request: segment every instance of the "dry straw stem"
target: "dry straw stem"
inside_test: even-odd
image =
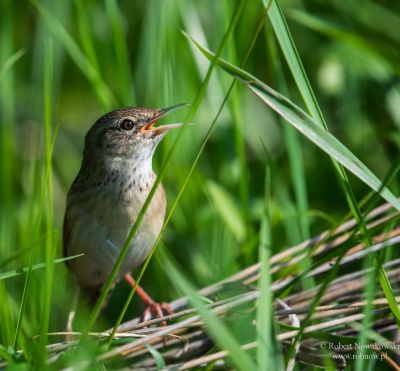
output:
[[[362,320],[364,316],[361,312],[357,314],[342,318],[325,322],[319,324],[307,326],[304,330],[304,334],[310,333],[321,330],[326,329],[342,326],[349,323]],[[181,365],[176,369],[183,370],[213,362],[225,358],[229,356],[229,352],[225,351],[221,351],[215,353],[197,358],[185,363]],[[277,341],[282,341],[290,339],[294,339],[298,332],[297,330],[280,333],[277,337]],[[252,342],[242,346],[242,349],[247,350],[255,349],[257,346],[257,342]],[[382,309],[374,311],[374,314],[380,314],[389,312],[387,308]],[[382,299],[382,301],[386,301],[386,299]],[[359,308],[362,308],[361,304]],[[174,353],[171,350],[170,353]]]

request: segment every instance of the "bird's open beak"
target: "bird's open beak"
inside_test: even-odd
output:
[[[157,135],[165,132],[175,128],[179,128],[183,125],[179,123],[175,123],[163,125],[155,127],[153,126],[156,124],[157,120],[165,116],[171,112],[174,111],[179,108],[189,105],[190,104],[185,103],[181,103],[181,104],[174,105],[163,109],[158,110],[157,114],[139,130],[142,132],[149,132],[149,131]]]

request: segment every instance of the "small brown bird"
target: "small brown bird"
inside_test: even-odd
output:
[[[83,253],[83,256],[68,262],[68,266],[74,273],[83,289],[92,299],[96,298],[108,277],[124,243],[155,181],[156,177],[152,169],[152,157],[157,146],[169,130],[180,127],[180,124],[172,124],[155,127],[155,122],[166,114],[184,105],[180,104],[163,109],[125,108],[112,111],[99,118],[86,134],[82,166],[68,193],[63,232],[64,257]],[[134,238],[118,274],[117,280],[124,276],[130,284],[135,284],[129,273],[146,259],[163,225],[166,208],[166,199],[164,189],[160,183]],[[150,311],[158,316],[162,315],[161,308],[168,311],[168,307],[155,303],[139,286],[137,292],[141,296]]]

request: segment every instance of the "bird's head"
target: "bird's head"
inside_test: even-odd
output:
[[[159,126],[155,126],[158,119],[159,119],[176,109],[184,106],[187,104],[180,104],[162,109],[132,108],[124,108],[115,110],[106,114],[99,118],[86,134],[85,141],[85,156],[107,156],[118,158],[143,160],[151,158],[157,145],[169,130],[180,127],[182,124],[171,124]]]

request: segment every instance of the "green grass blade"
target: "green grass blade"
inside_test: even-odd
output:
[[[286,125],[280,122],[284,129],[283,130],[290,168],[291,178],[290,185],[286,182],[282,181],[282,186],[277,186],[277,191],[280,193],[283,204],[281,209],[285,216],[284,221],[290,246],[310,238],[310,216],[308,212],[308,197],[306,175],[304,158],[301,146],[301,136],[292,126]],[[289,91],[280,61],[276,40],[272,29],[265,27],[268,56],[267,57],[271,62],[271,74],[276,77],[276,83],[279,89],[284,95],[290,99]],[[304,289],[309,289],[315,285],[313,278],[302,281]],[[286,191],[289,186],[293,188],[295,201],[295,205],[292,206],[290,193]],[[310,258],[306,257],[301,264],[306,268],[312,264]],[[277,115],[278,120],[282,122],[283,118]]]
[[[55,18],[40,4],[34,0],[31,0],[32,2],[38,10],[44,21],[47,26],[56,39],[62,43],[69,54],[76,64],[81,70],[82,72],[92,84],[99,100],[105,109],[109,110],[115,103],[115,99],[112,93],[102,79],[98,70],[93,66],[85,55],[81,50],[75,41],[59,21]]]
[[[264,204],[263,214],[261,219],[259,249],[259,260],[261,264],[260,271],[260,277],[259,284],[260,296],[257,302],[257,317],[256,321],[257,331],[257,361],[258,369],[262,370],[273,369],[278,369],[276,346],[273,334],[273,299],[270,287],[271,285],[270,260],[272,244],[271,213],[270,207],[272,198],[271,195],[271,176],[269,166],[267,164],[265,177]]]
[[[23,267],[25,268],[20,268],[0,273],[0,280],[3,280],[15,277],[23,274],[28,272],[29,271],[29,267]],[[78,258],[84,254],[78,254],[80,255],[68,256],[70,257],[56,259],[54,260],[54,264],[58,264],[72,259]],[[44,268],[46,267],[46,263],[36,263],[38,264],[33,264],[31,270],[33,271]]]
[[[378,254],[373,254],[374,262],[377,265],[379,274],[379,281],[385,296],[387,298],[389,307],[393,314],[397,323],[398,327],[400,327],[400,311],[399,306],[395,298],[394,292],[388,277],[383,267]]]
[[[129,60],[129,54],[123,31],[120,12],[118,8],[117,0],[106,0],[105,2],[110,25],[112,32],[114,43],[114,47],[116,58],[116,67],[118,78],[118,84],[120,88],[123,105],[128,106],[134,106],[136,101],[135,97],[134,86]]]
[[[17,89],[16,85],[17,75],[14,64],[14,68],[6,68],[0,86],[0,157],[2,160],[0,166],[0,253],[5,257],[15,252],[13,248],[15,241],[14,237],[17,230],[17,224],[11,216],[15,214],[15,205],[18,197],[15,191],[15,182],[14,180],[19,172],[17,156],[18,150],[16,116],[16,109],[15,105],[18,100]],[[14,53],[16,48],[15,31],[15,24],[17,20],[17,14],[14,3],[9,0],[0,2],[0,65],[3,67],[8,65],[11,57]],[[6,285],[5,282],[0,282],[0,294],[2,305],[0,305],[0,341],[6,346],[12,345],[15,322],[15,314],[13,308],[8,304],[9,292],[17,288],[15,285]]]
[[[367,274],[365,274],[364,279],[367,284],[365,285],[364,290],[364,296],[366,301],[366,305],[364,306],[363,311],[364,317],[362,323],[362,328],[359,334],[358,339],[358,343],[364,345],[368,339],[368,333],[370,332],[372,324],[374,320],[373,315],[373,309],[372,301],[374,300],[376,293],[376,278],[379,271],[379,267],[376,263],[372,271]],[[365,357],[366,349],[362,346],[357,354],[357,358],[355,364],[355,370],[360,371],[364,369],[365,365]],[[364,260],[364,268],[370,268],[370,259],[366,258]]]
[[[93,39],[92,31],[90,27],[91,26],[90,17],[88,16],[87,5],[86,3],[79,0],[74,0],[74,4],[76,9],[77,17],[77,24],[81,41],[85,55],[95,70],[100,71],[100,67],[98,59],[96,53],[96,49],[94,44]]]
[[[23,250],[18,252],[6,258],[5,260],[1,261],[0,262],[0,270],[7,266],[8,265],[12,262],[19,259],[23,256],[29,252],[29,249],[25,249]]]
[[[244,131],[246,118],[244,115],[243,108],[241,102],[241,90],[237,88],[232,91],[231,98],[229,102],[230,112],[231,112],[236,154],[239,166],[238,187],[238,191],[240,198],[242,215],[246,225],[245,226],[247,230],[247,235],[251,232],[249,227],[249,175],[246,156],[246,147]],[[236,63],[238,51],[235,43],[231,43],[228,47],[229,59]],[[250,261],[251,251],[246,247],[244,247],[244,253],[248,261]],[[225,13],[229,14],[229,9],[233,4],[229,1],[224,3],[226,9]]]
[[[154,359],[156,363],[156,369],[159,370],[163,370],[165,367],[165,362],[162,356],[158,350],[156,348],[149,344],[145,344],[145,346]]]
[[[13,66],[25,53],[25,49],[20,49],[12,55],[9,59],[4,62],[0,69],[0,83],[1,83],[8,70],[10,70]]]
[[[312,90],[308,79],[291,35],[281,9],[277,0],[263,0],[265,7],[269,7],[268,15],[272,25],[279,44],[298,87],[299,92],[302,96],[305,103],[312,116],[316,119],[321,126],[327,127],[317,103],[316,98]]]
[[[224,349],[228,350],[231,358],[237,369],[245,371],[256,369],[252,360],[248,354],[243,350],[241,348],[239,343],[227,326],[208,309],[203,298],[199,296],[195,290],[189,282],[177,268],[170,258],[163,250],[162,259],[165,265],[165,271],[169,277],[170,281],[175,285],[177,289],[181,291],[187,296],[194,307],[204,321],[210,333],[220,347]]]
[[[299,133],[292,127],[285,125],[284,133],[290,168],[296,202],[296,207],[299,214],[298,218],[298,222],[301,232],[301,236],[303,240],[310,238],[310,222],[307,214],[308,206],[308,200],[306,179],[304,159],[302,151]],[[282,67],[279,62],[279,55],[276,40],[271,29],[265,27],[266,33],[268,57],[271,62],[271,72],[276,78],[278,88],[284,95],[290,99],[289,89],[288,89]],[[299,240],[295,241],[289,241],[293,244],[298,243]],[[278,116],[280,120],[283,119]]]
[[[17,323],[15,332],[13,346],[15,352],[17,350],[20,333],[22,325],[23,316],[25,311],[28,295],[31,281],[32,263],[32,252],[30,255],[28,270],[24,285],[23,291],[20,308],[18,315]]]
[[[45,141],[45,163],[46,181],[44,185],[46,188],[45,213],[45,229],[46,233],[45,242],[45,260],[46,264],[44,276],[44,285],[42,307],[42,316],[40,326],[40,333],[39,364],[44,361],[46,354],[47,334],[50,320],[51,302],[53,281],[54,265],[54,260],[56,249],[56,243],[55,234],[53,228],[53,195],[52,162],[52,149],[53,145],[52,140],[53,136],[52,119],[52,110],[53,82],[54,64],[53,41],[50,37],[45,44],[44,68],[43,79],[43,102]]]
[[[285,125],[285,138],[287,145],[290,164],[291,175],[293,182],[293,186],[296,203],[296,208],[298,212],[299,223],[301,234],[301,240],[307,240],[310,236],[310,222],[307,214],[308,206],[307,187],[305,177],[305,169],[304,161],[301,149],[301,142],[298,133],[291,127]],[[293,243],[297,243],[300,241],[293,241]]]
[[[238,242],[242,242],[246,235],[246,226],[240,211],[233,198],[225,189],[218,184],[209,180],[207,183],[207,189],[210,195],[214,205],[217,211],[229,229],[233,234],[236,238]]]

